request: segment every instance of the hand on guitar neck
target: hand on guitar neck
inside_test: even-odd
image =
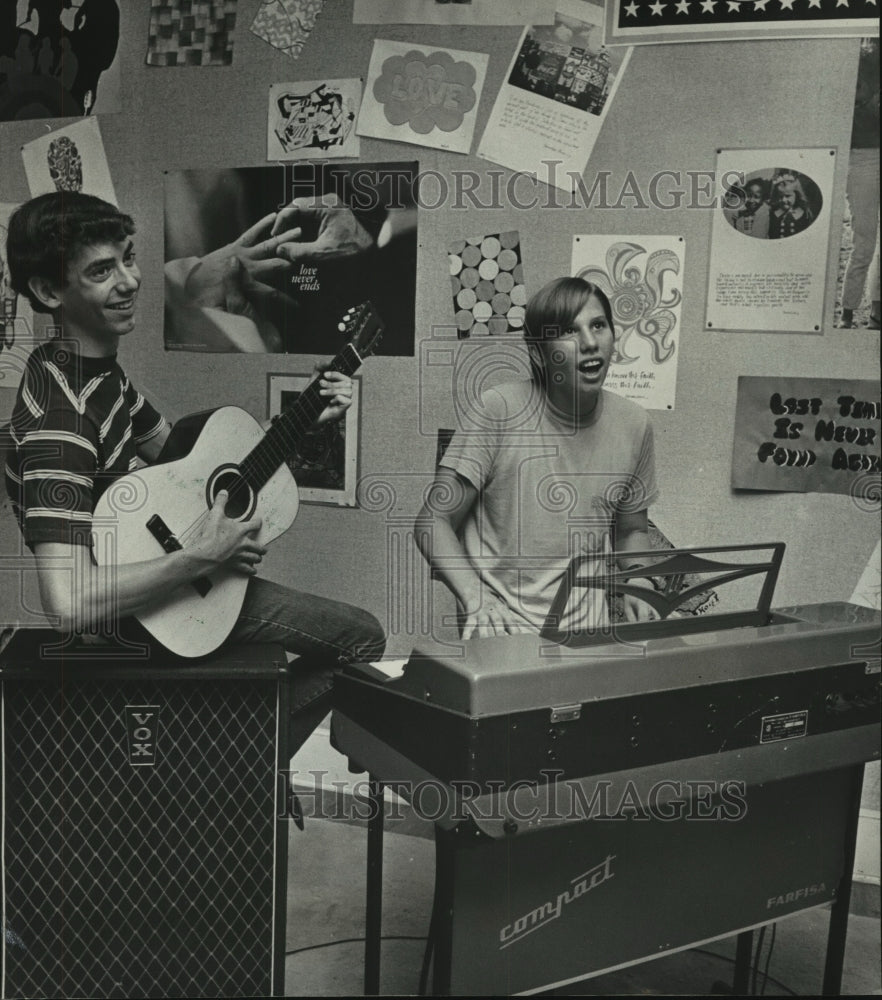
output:
[[[327,407],[320,413],[315,422],[316,426],[341,419],[352,403],[353,388],[351,378],[341,372],[330,369],[328,365],[318,364],[315,369],[316,377],[320,387],[319,392],[328,402]]]

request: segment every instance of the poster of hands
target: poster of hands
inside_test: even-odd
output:
[[[412,355],[414,350],[414,314],[417,246],[416,163],[363,163],[353,162],[169,172],[165,181],[165,348],[171,351],[332,354],[341,349],[337,329],[342,314],[352,306],[371,299],[387,330],[376,351],[380,355]]]
[[[683,285],[684,239],[676,236],[624,236],[580,235],[573,238],[572,273],[598,286],[610,301],[616,338],[605,387],[650,409],[673,409],[675,402]]]

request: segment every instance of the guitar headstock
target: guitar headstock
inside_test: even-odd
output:
[[[338,326],[339,331],[354,348],[363,360],[372,354],[380,340],[384,331],[384,326],[381,318],[370,301],[366,300],[359,305],[352,308],[344,315]]]

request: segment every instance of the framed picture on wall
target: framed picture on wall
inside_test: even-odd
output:
[[[360,395],[360,378],[354,376],[352,404],[341,420],[308,430],[297,442],[292,442],[291,452],[286,461],[297,483],[301,502],[355,507],[358,460]],[[268,417],[273,418],[294,403],[310,382],[311,374],[268,373]]]

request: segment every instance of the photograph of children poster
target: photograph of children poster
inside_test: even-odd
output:
[[[318,81],[274,84],[270,87],[267,136],[267,160],[322,159],[359,156],[360,140],[355,133],[355,122],[361,102],[362,85],[360,79],[329,79]]]
[[[578,235],[573,237],[572,273],[600,287],[610,301],[615,335],[613,353],[604,387],[638,403],[648,409],[673,409],[675,404],[680,332],[685,245],[683,237],[650,235],[632,236]]]
[[[117,0],[17,0],[3,0],[0,4],[0,121],[79,116],[95,113],[113,113],[120,111],[120,73],[118,55],[120,36],[120,11]]]
[[[822,331],[832,189],[837,154],[831,148],[810,149],[731,149],[717,151],[718,202],[713,217],[706,318],[706,330],[818,333]]]
[[[387,328],[376,354],[413,356],[417,234],[416,163],[312,163],[172,172],[165,175],[165,348],[172,351],[333,354],[339,350],[337,327],[343,312],[369,298]]]
[[[558,0],[554,26],[532,25],[525,30],[478,147],[477,155],[514,170],[535,174],[539,181],[567,191],[575,189],[574,175],[581,177],[627,64],[630,49],[603,47],[603,8],[587,0]]]
[[[410,143],[468,154],[472,144],[479,102],[489,59],[484,53],[438,48],[378,39],[374,44],[357,130],[358,135]]]

